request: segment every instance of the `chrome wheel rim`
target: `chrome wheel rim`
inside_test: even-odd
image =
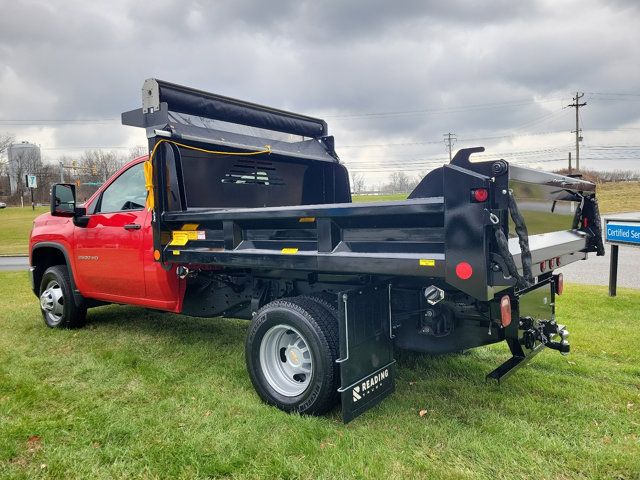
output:
[[[51,324],[56,324],[61,321],[64,313],[64,297],[60,286],[57,281],[51,280],[47,285],[45,289],[40,296],[40,303],[42,310]]]
[[[308,341],[301,335],[299,331],[287,325],[279,324],[269,329],[263,337],[260,346],[260,363],[263,375],[271,387],[280,394],[289,397],[294,397],[303,393],[309,386],[313,371],[313,363]]]

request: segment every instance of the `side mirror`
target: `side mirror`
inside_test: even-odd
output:
[[[52,216],[73,217],[76,215],[76,204],[75,185],[71,184],[56,184],[52,186],[51,195],[50,212]]]

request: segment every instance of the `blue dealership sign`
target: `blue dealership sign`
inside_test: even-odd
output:
[[[605,238],[607,242],[614,244],[635,245],[640,247],[640,219],[616,219],[608,218],[604,220],[606,225],[605,234]]]

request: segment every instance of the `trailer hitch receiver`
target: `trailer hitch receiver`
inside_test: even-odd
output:
[[[536,355],[546,347],[559,351],[563,355],[568,355],[570,351],[570,347],[568,339],[569,333],[565,326],[557,324],[554,320],[535,320],[530,317],[525,317],[520,319],[519,326],[519,333],[518,338],[507,338],[507,342],[513,356],[497,368],[487,375],[486,379],[493,379],[499,381],[506,378],[517,369],[525,365]]]

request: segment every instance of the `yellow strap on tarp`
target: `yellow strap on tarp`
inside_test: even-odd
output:
[[[264,149],[259,151],[245,152],[230,152],[209,150],[196,147],[165,139],[160,139],[154,146],[148,160],[144,162],[145,186],[147,193],[146,207],[149,211],[153,210],[155,205],[154,201],[153,168],[152,162],[155,155],[156,151],[160,144],[165,143],[172,144],[187,149],[210,154],[223,155],[230,155],[245,156],[263,154],[270,154],[272,150],[270,145],[265,145]]]

